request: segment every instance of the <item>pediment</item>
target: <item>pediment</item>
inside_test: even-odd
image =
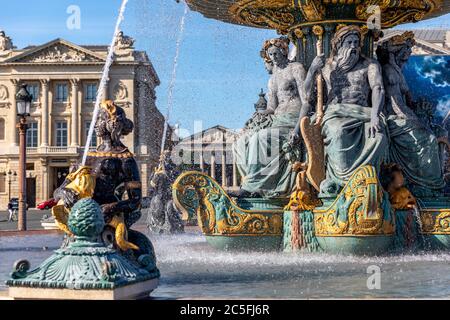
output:
[[[203,131],[187,138],[182,140],[186,142],[191,141],[190,143],[198,144],[207,145],[221,144],[225,142],[227,143],[231,143],[237,138],[237,133],[231,130],[221,126],[217,126],[210,128]]]
[[[55,63],[82,63],[105,62],[105,58],[87,49],[61,39],[57,39],[41,46],[34,47],[20,54],[5,61],[5,63],[46,63],[50,64]]]

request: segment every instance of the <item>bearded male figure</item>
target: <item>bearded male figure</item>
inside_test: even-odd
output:
[[[325,81],[327,89],[327,102],[323,118],[316,121],[322,121],[322,134],[324,141],[324,147],[326,166],[326,179],[322,182],[320,187],[322,196],[336,196],[358,167],[365,165],[373,165],[378,169],[387,149],[387,139],[381,113],[384,102],[384,91],[381,68],[378,61],[365,57],[361,54],[362,36],[360,29],[356,26],[348,26],[340,29],[335,35],[332,41],[332,53],[322,69],[322,75]]]
[[[420,105],[414,102],[403,73],[402,68],[410,58],[415,41],[413,32],[406,32],[401,35],[395,36],[382,44],[377,50],[377,57],[382,65],[384,84],[386,91],[386,99],[385,110],[390,141],[389,148],[389,162],[400,164],[409,184],[408,187],[418,196],[430,196],[429,190],[436,192],[444,188],[445,184],[443,177],[443,166],[441,162],[439,146],[436,137],[429,128],[424,125],[424,121],[419,119],[413,110]]]

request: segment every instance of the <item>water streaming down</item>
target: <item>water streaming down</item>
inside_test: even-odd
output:
[[[420,216],[420,212],[417,205],[415,206],[413,206],[413,210],[414,216],[418,225],[422,243],[424,243],[423,228],[422,221]]]
[[[173,93],[175,85],[177,72],[178,62],[180,52],[181,42],[182,42],[184,33],[186,16],[187,16],[189,10],[188,5],[184,2],[185,9],[184,7],[184,12],[180,21],[180,27],[178,36],[176,44],[176,50],[174,59],[173,66],[172,74],[170,84],[168,90],[168,97],[166,114],[164,124],[164,128],[162,137],[161,148],[161,155],[165,149],[166,137],[168,128],[168,124],[172,110],[173,106]]]
[[[117,38],[120,32],[120,26],[124,19],[124,15],[128,1],[129,0],[122,0],[122,3],[119,12],[112,41],[109,47],[108,53],[102,74],[102,77],[99,85],[94,108],[93,117],[89,129],[87,140],[85,146],[82,162],[83,167],[86,163],[87,157],[92,139],[93,134],[99,111],[101,101],[104,99],[104,89],[108,80],[110,68],[113,62],[114,58],[114,51],[116,43]]]

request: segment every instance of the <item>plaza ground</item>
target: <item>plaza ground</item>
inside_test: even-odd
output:
[[[42,230],[43,228],[40,223],[40,219],[41,220],[45,214],[46,215],[50,216],[51,214],[50,210],[43,210],[31,209],[27,211],[27,230]],[[8,231],[17,230],[17,221],[12,222],[8,222],[8,215],[9,215],[8,211],[0,211],[0,231]]]

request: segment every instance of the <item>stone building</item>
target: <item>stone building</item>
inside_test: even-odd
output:
[[[209,175],[213,178],[227,191],[238,191],[240,183],[240,177],[235,163],[233,157],[232,146],[238,135],[238,133],[222,126],[218,125],[182,139],[173,147],[172,154],[173,161],[181,167],[183,171],[194,170],[203,172]]]
[[[54,190],[64,179],[69,171],[69,167],[80,159],[86,142],[88,129],[91,122],[98,87],[107,54],[108,46],[90,45],[78,45],[62,39],[57,39],[44,44],[18,49],[14,47],[12,41],[4,32],[0,32],[0,209],[5,207],[10,197],[18,197],[18,177],[12,178],[10,195],[8,188],[9,177],[5,173],[18,171],[18,137],[15,95],[21,84],[27,84],[29,92],[33,95],[31,115],[28,119],[29,127],[27,135],[27,185],[28,203],[32,207],[41,201],[51,198]],[[135,124],[134,132],[124,138],[124,142],[135,155],[140,166],[144,192],[146,192],[148,176],[159,158],[160,144],[164,123],[164,118],[155,105],[155,87],[161,84],[158,76],[145,52],[133,50],[134,39],[121,34],[116,45],[115,59],[110,72],[108,84],[105,90],[105,96],[124,108],[127,115]],[[95,137],[91,143],[94,149],[97,142]]]
[[[412,50],[414,55],[450,55],[450,30],[440,29],[418,29],[412,30],[415,35],[416,44]],[[408,30],[391,29],[384,31],[384,37],[379,41],[382,42],[386,41],[392,37],[398,35],[399,35]]]

